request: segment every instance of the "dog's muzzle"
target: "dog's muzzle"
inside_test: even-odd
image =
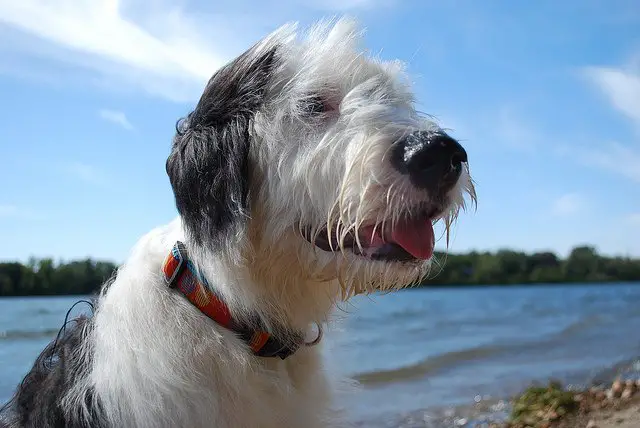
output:
[[[416,131],[396,143],[392,150],[391,163],[402,175],[408,175],[413,185],[421,189],[428,191],[433,195],[438,195],[446,193],[454,187],[462,173],[462,164],[467,162],[467,154],[463,147],[453,138],[442,132]]]
[[[394,222],[383,224],[363,224],[358,230],[350,231],[342,240],[338,239],[338,229],[324,227],[316,237],[305,233],[305,238],[324,251],[337,251],[341,249],[351,249],[354,254],[374,260],[404,262],[420,262],[430,259],[433,255],[435,243],[433,224],[443,213],[450,202],[448,193],[453,189],[462,174],[463,164],[468,162],[467,153],[457,141],[443,132],[417,131],[394,143],[391,152],[391,165],[403,175],[407,175],[413,186],[429,193],[429,197],[423,202],[417,201],[416,206]]]

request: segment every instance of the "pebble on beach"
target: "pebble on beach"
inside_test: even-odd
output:
[[[623,391],[624,386],[625,386],[623,382],[621,380],[618,380],[614,381],[609,391],[611,392],[608,394],[612,396],[610,397],[616,398],[620,397]]]
[[[621,396],[621,397],[623,400],[627,400],[631,398],[634,394],[635,391],[629,388],[625,388],[622,393]]]

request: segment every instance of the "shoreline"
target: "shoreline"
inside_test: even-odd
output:
[[[614,381],[581,386],[574,385],[566,387],[557,382],[551,381],[547,384],[533,383],[521,392],[501,399],[496,397],[478,400],[471,404],[426,409],[405,414],[400,418],[374,425],[381,428],[421,427],[426,428],[464,427],[475,428],[640,428],[640,378],[626,379],[616,377]]]
[[[606,386],[596,386],[581,390],[564,389],[561,385],[552,382],[546,386],[533,386],[528,388],[521,394],[510,400],[511,411],[507,422],[490,424],[490,428],[636,428],[640,427],[640,379],[634,380],[623,380],[619,378]]]

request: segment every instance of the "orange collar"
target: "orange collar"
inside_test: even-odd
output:
[[[170,288],[178,290],[195,306],[205,315],[220,325],[235,332],[246,343],[256,356],[265,357],[278,357],[284,359],[293,354],[304,343],[302,334],[287,334],[288,341],[280,340],[264,329],[256,329],[246,324],[241,323],[233,318],[227,305],[211,289],[204,278],[199,275],[193,264],[188,258],[186,249],[183,243],[178,240],[164,261],[162,270],[167,284]],[[258,323],[250,323],[255,326]]]

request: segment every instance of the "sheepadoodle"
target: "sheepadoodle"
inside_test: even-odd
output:
[[[166,166],[179,217],[144,236],[96,299],[93,315],[76,319],[43,351],[1,414],[6,427],[221,428],[315,428],[341,425],[332,411],[331,384],[322,363],[317,345],[336,305],[354,295],[409,286],[426,277],[431,265],[435,242],[434,226],[439,220],[446,231],[463,207],[475,198],[465,149],[427,116],[416,111],[414,97],[401,63],[374,60],[361,47],[361,30],[348,18],[318,23],[299,37],[293,24],[278,29],[213,74],[194,110],[179,121]]]

